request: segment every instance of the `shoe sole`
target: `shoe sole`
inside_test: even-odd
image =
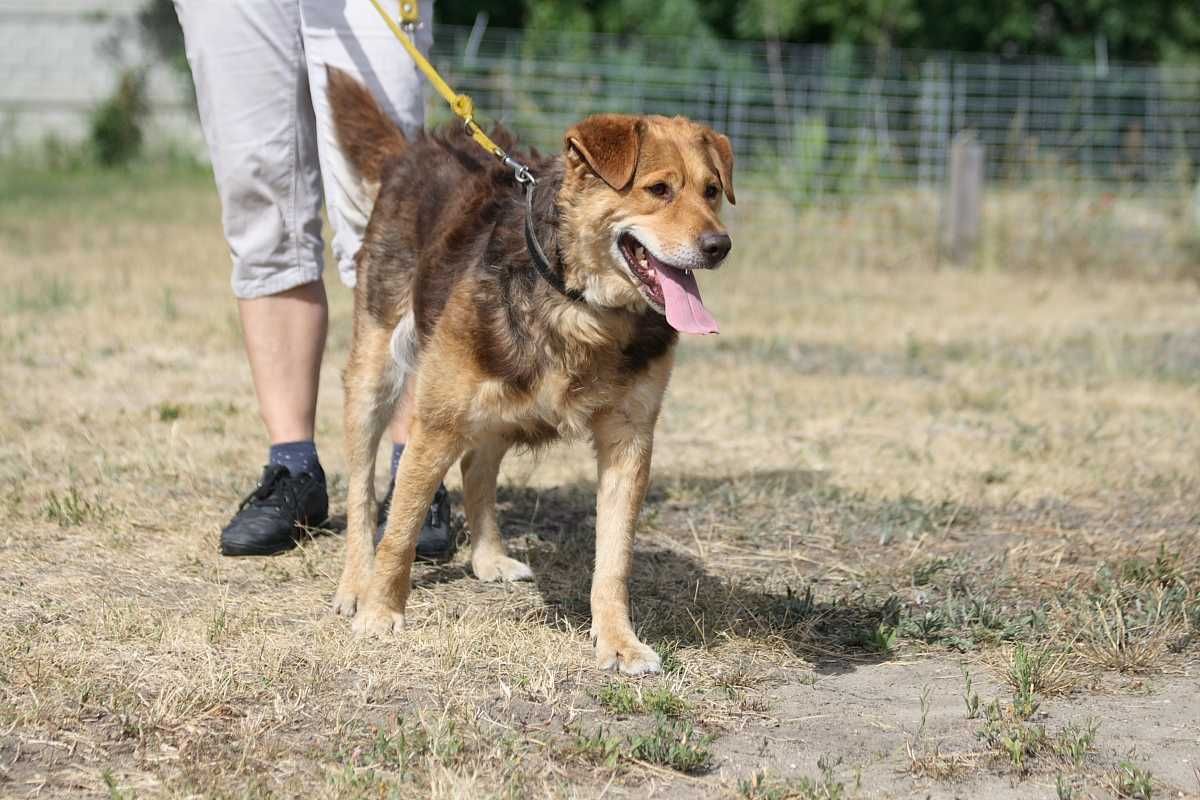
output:
[[[291,539],[285,542],[281,541],[277,546],[267,547],[260,547],[237,545],[232,546],[222,543],[220,550],[221,556],[232,557],[263,556],[269,556],[289,551],[295,548],[297,543],[295,539]]]

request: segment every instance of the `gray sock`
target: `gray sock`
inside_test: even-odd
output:
[[[275,444],[270,447],[268,463],[274,465],[285,466],[292,475],[307,473],[311,475],[321,483],[325,483],[325,474],[320,464],[315,444],[312,440]]]
[[[390,469],[390,473],[393,485],[400,461],[406,445],[402,443],[394,443],[392,451]]]
[[[390,465],[390,478],[387,487],[385,499],[389,501],[392,495],[399,463],[406,446],[402,443],[393,443],[393,446]]]

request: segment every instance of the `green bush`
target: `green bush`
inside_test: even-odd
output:
[[[90,144],[94,157],[99,164],[109,167],[122,166],[134,160],[141,152],[144,137],[143,128],[148,109],[145,87],[145,75],[139,70],[126,70],[121,75],[114,93],[92,114],[90,130]]]

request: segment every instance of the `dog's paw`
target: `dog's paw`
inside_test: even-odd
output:
[[[609,638],[602,636],[595,638],[595,649],[598,668],[605,671],[618,670],[625,675],[637,675],[657,673],[661,671],[661,659],[653,649],[643,644],[630,634],[629,636]]]
[[[359,603],[359,598],[361,594],[357,587],[348,587],[339,585],[332,602],[332,610],[334,614],[349,617],[354,617]]]
[[[405,617],[403,613],[392,611],[386,608],[375,606],[365,606],[359,610],[352,623],[352,629],[356,637],[387,638],[400,633],[405,626]]]
[[[533,576],[532,570],[524,563],[503,555],[472,560],[472,569],[478,579],[485,582],[508,581],[520,581],[531,580]]]

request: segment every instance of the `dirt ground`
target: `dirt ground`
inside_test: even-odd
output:
[[[256,477],[266,450],[244,361],[210,178],[178,169],[54,176],[9,169],[0,182],[0,646],[0,797],[351,797],[1134,798],[1200,796],[1200,287],[1200,249],[1181,208],[1118,197],[1069,199],[1038,191],[993,194],[979,262],[962,268],[940,263],[930,244],[937,209],[925,195],[893,196],[868,205],[769,214],[748,191],[734,218],[735,256],[702,286],[723,335],[683,342],[656,443],[653,483],[639,529],[632,593],[638,632],[665,657],[663,675],[633,680],[596,670],[587,636],[595,471],[586,442],[510,459],[504,468],[499,511],[512,550],[534,568],[533,584],[491,585],[473,580],[463,551],[449,564],[417,568],[409,629],[395,642],[358,641],[328,607],[340,567],[343,500],[339,373],[349,345],[349,293],[328,279],[333,311],[317,434],[332,490],[334,521],[293,553],[267,559],[222,559],[215,550],[219,529]]]

